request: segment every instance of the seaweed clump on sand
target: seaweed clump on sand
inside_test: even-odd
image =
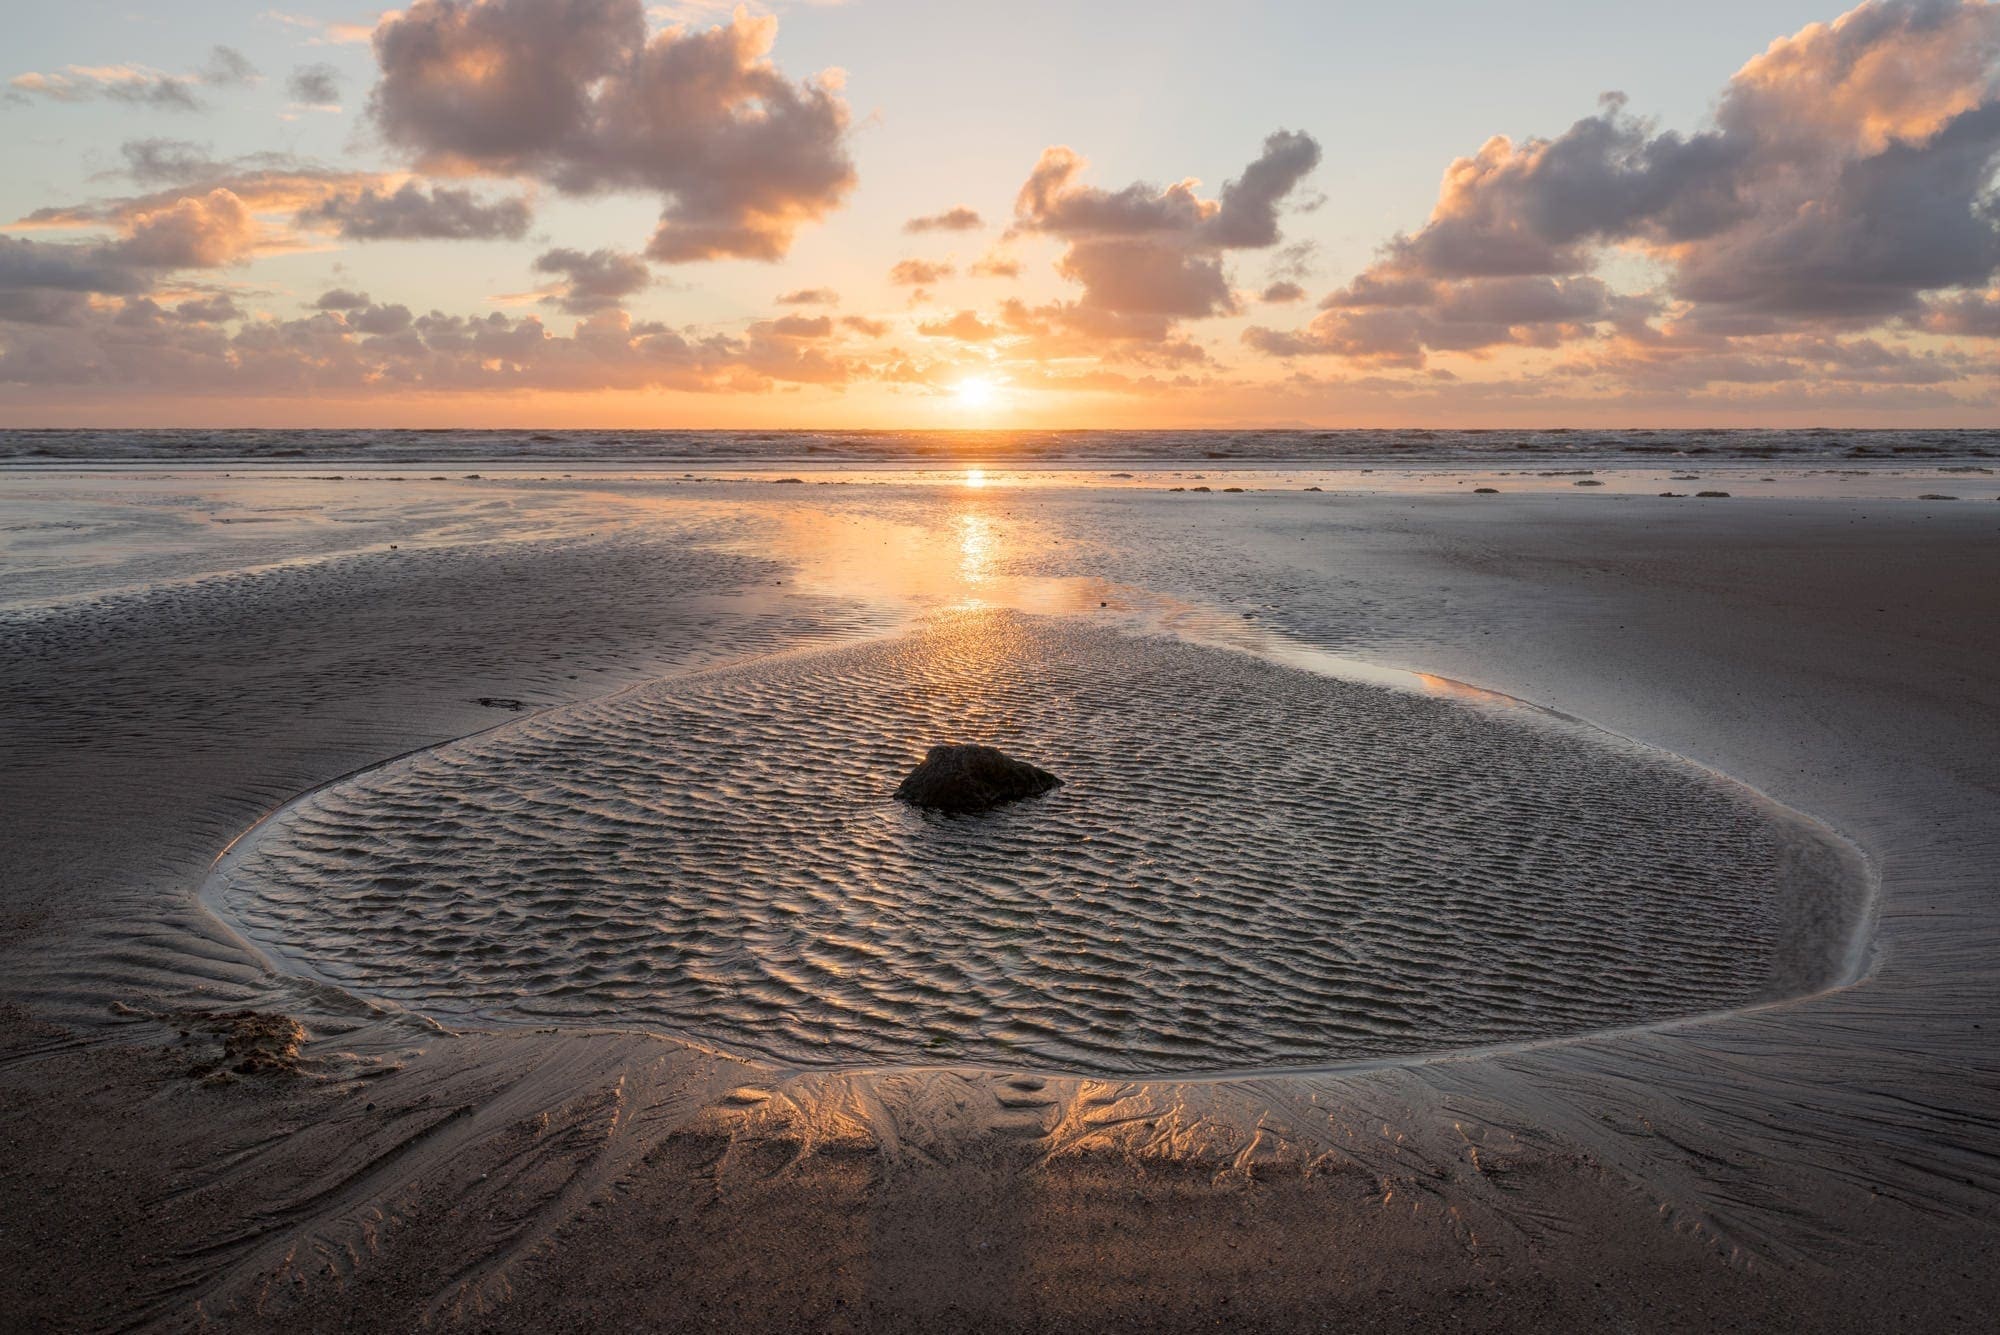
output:
[[[1023,798],[1044,794],[1064,782],[1054,774],[988,746],[965,744],[942,744],[931,747],[925,758],[902,782],[895,792],[895,798],[922,808],[956,814],[982,811]]]
[[[233,1075],[298,1075],[304,1066],[300,1050],[308,1034],[294,1018],[279,1013],[244,1010],[217,1012],[190,1010],[151,1011],[113,1002],[112,1013],[174,1025],[184,1041],[198,1032],[220,1042],[220,1056],[196,1062],[187,1073],[205,1083],[227,1083]]]

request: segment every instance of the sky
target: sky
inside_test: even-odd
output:
[[[1757,0],[1615,7],[1596,2],[946,5],[875,0],[742,6],[633,0],[420,0],[397,12],[349,4],[71,1],[10,17],[0,87],[0,425],[922,428],[1994,425],[2000,368],[2000,5],[1976,0],[1882,0],[1849,10]]]

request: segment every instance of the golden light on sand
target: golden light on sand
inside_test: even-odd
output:
[[[987,486],[987,478],[984,469],[976,466],[967,468],[965,484],[968,488],[978,489]]]

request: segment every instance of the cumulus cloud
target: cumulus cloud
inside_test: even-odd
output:
[[[206,147],[186,140],[157,137],[123,142],[120,152],[126,160],[126,173],[141,184],[185,183],[207,174],[219,174],[222,170]]]
[[[1193,361],[1200,351],[1175,335],[1180,322],[1235,313],[1240,307],[1223,264],[1227,251],[1270,248],[1280,241],[1279,213],[1289,195],[1320,161],[1320,146],[1307,134],[1281,130],[1267,137],[1261,154],[1213,200],[1199,195],[1199,183],[1189,178],[1163,188],[1139,182],[1113,191],[1083,183],[1085,161],[1067,146],[1046,149],[1017,196],[1014,233],[1058,236],[1066,245],[1056,271],[1082,288],[1080,300],[1041,309],[1034,323],[1059,328],[1076,338],[1161,344],[1153,355]]]
[[[528,204],[519,199],[482,200],[466,188],[426,187],[408,181],[392,192],[373,185],[333,192],[297,215],[301,227],[329,226],[344,238],[363,240],[400,239],[439,239],[448,240],[517,239],[525,235],[532,217]]]
[[[240,52],[228,46],[218,45],[212,48],[208,59],[197,77],[203,83],[213,87],[236,87],[253,85],[261,81],[261,75],[254,65]]]
[[[226,293],[185,298],[165,311],[169,317],[186,323],[219,324],[240,319],[245,315],[232,296]]]
[[[220,188],[197,195],[185,195],[153,208],[135,210],[124,219],[125,237],[110,248],[127,262],[151,269],[214,268],[236,263],[257,251],[261,235],[257,220],[242,199],[229,190]]]
[[[1021,270],[1019,262],[1011,257],[1000,253],[989,253],[971,265],[968,271],[973,277],[987,277],[1011,279],[1019,277]]]
[[[96,297],[140,298],[154,290],[163,274],[172,270],[212,268],[234,263],[256,245],[256,225],[234,198],[223,192],[213,197],[193,197],[135,215],[125,235],[115,240],[77,243],[51,243],[0,235],[0,320],[40,324],[73,323],[90,314]]]
[[[856,182],[845,141],[849,114],[835,76],[791,82],[769,60],[778,23],[740,10],[728,23],[701,32],[677,26],[649,36],[642,0],[417,0],[406,11],[386,17],[372,37],[382,76],[371,98],[371,114],[387,141],[411,153],[425,171],[529,177],[574,196],[639,190],[663,197],[663,212],[645,253],[655,261],[678,262],[729,257],[772,260],[785,255],[797,230],[837,209]]]
[[[321,295],[313,305],[314,310],[340,313],[345,325],[362,333],[383,334],[400,332],[412,324],[414,318],[409,310],[401,304],[377,304],[367,294],[345,289],[331,289]]]
[[[303,248],[328,232],[348,239],[521,237],[527,230],[530,213],[522,200],[483,202],[464,189],[423,187],[411,182],[389,190],[378,175],[294,166],[235,172],[187,141],[153,139],[126,144],[129,174],[140,180],[182,179],[186,182],[142,195],[37,210],[15,226],[92,234],[82,239],[50,242],[0,235],[0,322],[76,326],[89,323],[104,297],[122,299],[126,327],[146,323],[211,325],[243,317],[233,303],[199,299],[161,308],[150,299],[166,283],[185,293],[188,274],[240,265],[261,255]]]
[[[1555,369],[1551,381],[1599,382],[1618,391],[1689,395],[1728,387],[1792,385],[1886,386],[1904,388],[1945,386],[1991,370],[1961,352],[1898,347],[1867,337],[1840,338],[1814,334],[1787,334],[1747,341],[1705,336],[1693,330],[1671,329],[1656,341],[1616,343],[1597,347]]]
[[[71,103],[105,99],[162,110],[197,111],[204,106],[193,90],[192,79],[167,75],[140,66],[124,65],[104,67],[70,66],[55,72],[30,71],[11,77],[9,87],[16,96]]]
[[[1983,338],[2000,338],[2000,290],[1983,292],[1965,292],[1931,302],[1922,314],[1919,323],[1927,331],[1948,336]]]
[[[1232,249],[1264,248],[1276,245],[1280,239],[1279,209],[1298,183],[1318,165],[1322,152],[1317,142],[1305,133],[1280,131],[1266,138],[1263,153],[1236,179],[1224,183],[1215,212],[1204,221],[1204,239],[1213,246]]]
[[[579,322],[570,335],[556,334],[534,316],[414,314],[402,306],[377,304],[356,293],[329,294],[320,308],[300,318],[247,320],[232,332],[136,297],[59,324],[0,323],[0,383],[39,392],[89,386],[95,393],[377,395],[394,392],[480,394],[527,390],[570,392],[658,389],[704,392],[758,392],[796,383],[836,387],[876,372],[874,366],[840,351],[832,321],[812,319],[755,323],[739,337],[633,320],[624,310],[605,309]]]
[[[1329,299],[1328,310],[1304,330],[1296,333],[1253,327],[1245,332],[1244,341],[1257,350],[1280,356],[1327,354],[1386,364],[1421,366],[1427,350],[1478,352],[1505,345],[1552,347],[1593,333],[1601,321],[1641,322],[1655,307],[1645,299],[1620,296],[1593,276],[1555,278],[1520,274],[1428,289],[1395,289],[1395,297],[1421,297],[1417,305],[1342,292]]]
[[[199,87],[228,88],[250,86],[261,78],[247,58],[231,47],[215,45],[201,69],[190,75],[172,75],[142,64],[129,63],[101,66],[68,65],[57,71],[24,73],[11,77],[8,87],[16,97],[71,103],[105,100],[169,111],[199,111],[206,105],[198,94]]]
[[[295,68],[287,81],[287,92],[294,103],[308,107],[336,107],[340,101],[340,74],[336,67],[325,63],[316,63]]]
[[[954,316],[936,321],[919,323],[917,332],[930,337],[947,338],[965,342],[984,342],[1000,337],[1002,329],[983,320],[973,310],[960,310]]]
[[[2000,267],[2000,220],[1992,194],[2000,144],[2000,7],[1971,0],[1872,0],[1838,19],[1778,40],[1736,72],[1719,101],[1712,126],[1690,135],[1661,130],[1629,113],[1623,96],[1608,94],[1597,112],[1553,139],[1494,140],[1449,167],[1427,224],[1388,243],[1377,262],[1325,301],[1323,313],[1300,332],[1249,331],[1251,345],[1285,356],[1309,352],[1414,363],[1426,352],[1638,334],[1633,307],[1591,276],[1605,253],[1621,247],[1654,261],[1664,277],[1653,304],[1674,303],[1690,323],[1765,335],[1809,327],[1854,327],[1925,314],[1927,294],[1984,284]]]
[[[902,229],[907,233],[918,234],[942,231],[952,232],[976,230],[984,226],[983,219],[976,211],[966,206],[960,205],[938,214],[921,216],[908,220]]]
[[[622,305],[626,299],[651,285],[654,276],[640,256],[610,249],[599,249],[587,252],[560,247],[541,254],[534,262],[536,272],[561,276],[560,290],[545,299],[567,313],[588,314]]]
[[[367,306],[371,304],[367,294],[345,289],[331,289],[320,296],[315,304],[317,309],[338,311],[355,309]]]
[[[776,298],[776,304],[785,305],[836,305],[839,301],[839,294],[832,289],[823,287],[797,289],[783,293]]]
[[[129,174],[142,181],[170,180],[178,183],[148,194],[38,209],[24,218],[22,225],[44,228],[114,227],[134,234],[156,216],[203,210],[218,217],[225,208],[232,217],[261,219],[259,226],[239,228],[246,243],[236,259],[258,251],[295,249],[304,243],[300,233],[330,233],[349,240],[469,240],[518,239],[526,233],[533,215],[525,199],[485,200],[464,187],[426,186],[410,180],[394,185],[380,173],[339,171],[272,157],[277,165],[262,167],[210,161],[200,148],[185,141],[154,139],[124,145]]]
[[[62,246],[0,235],[0,290],[45,289],[64,292],[114,294],[143,292],[150,287],[150,280],[116,254],[103,247]]]
[[[1259,294],[1259,300],[1266,303],[1283,304],[1304,300],[1307,295],[1305,288],[1299,283],[1289,280],[1281,280],[1267,285]]]
[[[134,202],[117,215],[118,238],[81,243],[56,244],[15,241],[15,246],[31,246],[44,255],[90,256],[93,264],[117,265],[132,270],[207,269],[238,263],[263,247],[265,238],[253,210],[231,190],[219,188],[207,191],[180,193]],[[55,210],[30,215],[31,220],[64,224],[76,221]],[[141,290],[142,285],[118,290]]]
[[[957,269],[949,263],[927,261],[916,259],[906,259],[895,264],[890,271],[889,280],[894,285],[920,287],[930,285],[955,275]]]
[[[793,339],[825,339],[833,333],[834,322],[831,316],[816,316],[786,315],[774,320],[754,323],[751,327],[769,336]]]

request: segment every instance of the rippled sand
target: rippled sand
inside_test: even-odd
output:
[[[445,1018],[655,1027],[794,1064],[967,1061],[1131,1074],[1321,1064],[1589,1031],[1736,1006],[1816,985],[1831,953],[1796,904],[1830,897],[1796,855],[1817,837],[1802,820],[1689,764],[1542,711],[1415,694],[1316,675],[1237,653],[988,610],[946,614],[905,638],[693,674],[507,726],[340,782],[286,808],[223,867],[215,895],[251,936],[298,967]],[[1058,792],[975,818],[921,814],[890,800],[899,777],[938,740],[991,741],[1064,776]]]

